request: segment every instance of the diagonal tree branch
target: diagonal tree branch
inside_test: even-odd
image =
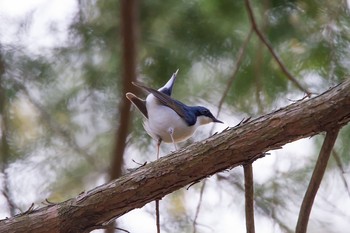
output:
[[[327,131],[325,139],[323,144],[317,161],[310,181],[308,188],[306,192],[301,206],[298,220],[296,228],[296,233],[306,233],[309,218],[314,201],[316,195],[326,169],[328,161],[330,156],[339,132],[339,128],[335,128]]]
[[[28,90],[25,85],[20,82],[17,78],[13,77],[12,81],[15,81],[16,86],[21,89],[21,91],[25,94],[27,98],[30,102],[38,111],[40,115],[40,118],[47,124],[49,128],[53,131],[78,154],[84,157],[84,158],[88,163],[90,165],[96,169],[97,169],[97,166],[94,157],[91,155],[85,150],[79,146],[72,135],[66,130],[59,125],[51,116],[40,103],[33,98]]]
[[[292,75],[283,63],[276,53],[273,48],[260,30],[256,22],[255,18],[250,1],[251,0],[245,0],[245,3],[249,18],[251,22],[253,29],[259,38],[268,49],[271,54],[276,61],[283,72],[291,82],[293,82],[301,91],[305,92],[308,97],[310,97],[312,93],[302,86]]]
[[[139,208],[152,201],[159,199],[172,192],[189,184],[224,170],[252,162],[268,151],[280,148],[285,144],[303,138],[308,137],[343,126],[350,121],[350,78],[342,83],[320,95],[306,100],[297,102],[276,111],[240,125],[238,127],[230,128],[203,141],[192,144],[158,160],[148,164],[111,182],[101,186],[61,203],[44,207],[8,219],[0,220],[0,232],[26,232],[30,231],[38,233],[43,232],[73,232],[86,232],[103,227],[110,220],[119,217],[135,208]]]
[[[218,110],[216,116],[218,117],[221,111],[222,106],[227,95],[232,85],[232,84],[236,77],[240,67],[243,60],[244,55],[248,44],[250,40],[253,30],[253,28],[251,28],[247,36],[239,50],[236,58],[236,62],[233,73],[232,74],[228,82],[221,98],[218,105]]]

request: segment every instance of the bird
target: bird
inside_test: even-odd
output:
[[[173,143],[176,151],[177,149],[176,143],[184,141],[191,137],[199,126],[207,124],[212,122],[217,123],[223,123],[223,122],[214,117],[210,110],[202,106],[189,106],[171,97],[173,87],[179,70],[177,69],[172,75],[166,84],[157,90],[146,86],[140,83],[132,82],[133,85],[149,93],[145,100],[142,99],[130,92],[126,93],[127,98],[142,114],[144,119],[143,124],[145,130],[151,137],[157,141],[157,158],[159,158],[159,149],[162,142],[169,143]]]

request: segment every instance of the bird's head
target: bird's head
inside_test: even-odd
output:
[[[200,106],[196,106],[195,109],[195,113],[197,117],[197,121],[198,120],[200,125],[202,125],[207,124],[212,122],[217,123],[223,123],[223,122],[214,117],[210,110],[204,107]]]

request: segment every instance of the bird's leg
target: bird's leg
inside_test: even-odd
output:
[[[158,138],[157,145],[157,159],[159,159],[160,145],[162,141],[162,139],[160,138]]]
[[[159,199],[156,199],[155,202],[156,217],[156,221],[157,233],[160,233],[160,218],[159,203]],[[157,143],[157,160],[159,159],[160,145],[162,141],[162,140],[159,136]]]
[[[170,128],[169,131],[170,136],[172,140],[173,144],[175,148],[175,152],[177,150],[177,146],[173,137],[174,129],[172,128]]]

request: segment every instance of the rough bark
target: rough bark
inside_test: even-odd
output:
[[[45,207],[11,218],[0,221],[0,232],[29,232],[86,232],[101,227],[107,221],[120,216],[136,208],[140,208],[149,202],[160,198],[182,187],[221,171],[251,162],[260,157],[264,152],[279,148],[285,144],[305,137],[309,137],[344,125],[350,121],[350,78],[341,84],[316,97],[304,101],[300,101],[234,128],[228,129],[203,141],[195,143],[146,165],[113,181],[61,203]]]

